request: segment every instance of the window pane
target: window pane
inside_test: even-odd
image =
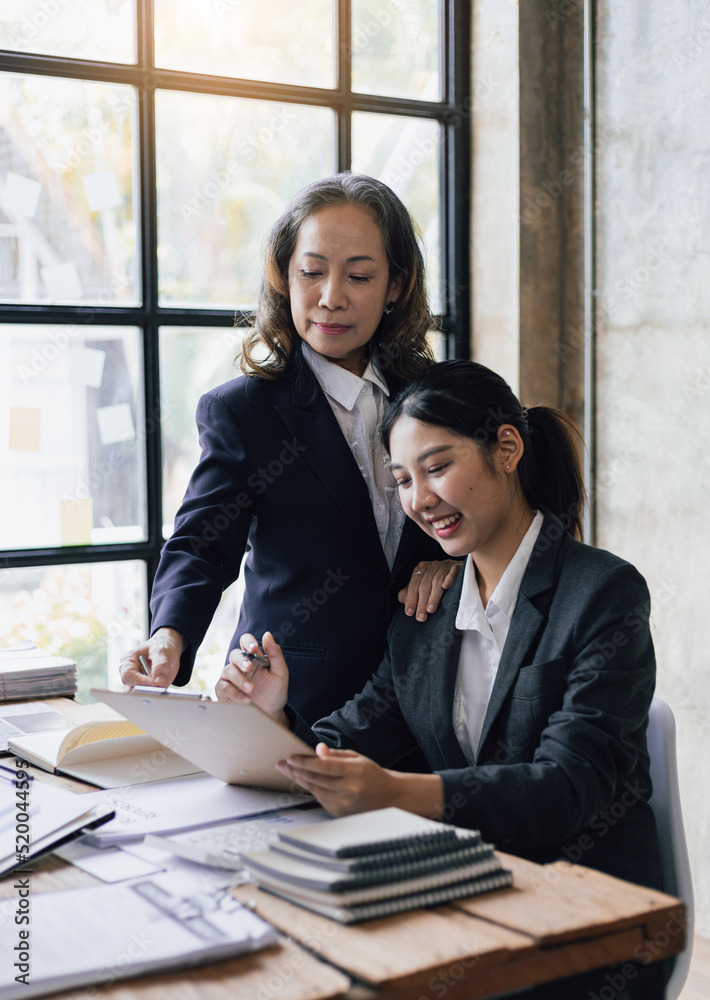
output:
[[[415,0],[383,4],[381,0],[352,0],[352,89],[356,92],[435,101],[443,99],[440,67],[440,42],[441,0]]]
[[[296,85],[328,88],[334,86],[333,25],[333,0],[269,0],[258,2],[239,0],[155,0],[155,46],[157,66],[177,70]]]
[[[122,654],[136,645],[146,633],[146,579],[145,564],[137,561],[14,568],[0,572],[0,647],[29,639],[51,654],[71,657],[77,661],[78,689],[77,695],[80,701],[90,701],[89,689],[93,686],[121,689],[118,666]]]
[[[440,155],[443,133],[440,124],[423,119],[365,113],[354,113],[352,119],[352,168],[354,172],[369,174],[381,180],[393,189],[406,205],[422,232],[426,262],[430,307],[436,313],[442,312],[443,291],[441,261],[441,221],[440,214],[441,194]]]
[[[159,243],[158,255],[160,304],[251,308],[255,303],[261,264],[261,247],[267,230],[296,191],[307,182],[333,172],[335,114],[330,110],[287,104],[161,91],[156,93]]]
[[[130,63],[135,62],[135,32],[133,12],[136,0],[28,0],[3,0],[0,16],[0,48],[16,51],[49,54],[74,58]]]
[[[28,302],[87,303],[100,306],[137,303],[134,174],[135,90],[126,86],[30,76],[2,75],[0,79],[0,299]]]
[[[144,439],[159,423],[155,420],[144,423],[141,333],[133,328],[0,325],[0,549],[29,549],[38,547],[145,540],[146,536]]]
[[[174,518],[200,454],[195,414],[199,397],[210,389],[238,376],[241,372],[233,365],[246,329],[165,327],[160,330],[160,359],[161,413],[163,462],[163,516],[165,538],[172,534]]]

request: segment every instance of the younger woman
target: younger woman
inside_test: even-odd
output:
[[[655,678],[647,586],[638,572],[621,558],[577,541],[584,498],[571,421],[543,405],[523,410],[507,384],[490,370],[472,362],[454,361],[432,366],[409,386],[386,412],[383,433],[405,513],[453,558],[467,557],[464,571],[443,598],[438,613],[419,628],[403,614],[393,619],[385,658],[359,695],[310,729],[287,704],[288,668],[270,633],[262,641],[272,669],[257,671],[246,658],[233,665],[228,679],[241,699],[255,702],[318,749],[316,757],[294,757],[278,766],[337,816],[390,805],[476,829],[502,849],[544,864],[565,857],[643,885],[660,886],[657,834],[649,802],[651,787],[645,734]],[[641,968],[623,996],[656,997],[663,968]],[[576,1000],[607,984],[601,974],[541,995]],[[434,774],[403,774],[391,769],[414,746],[420,747]],[[244,650],[258,648],[252,634],[240,640]]]

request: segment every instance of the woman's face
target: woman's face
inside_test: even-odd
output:
[[[510,477],[506,474],[504,452],[499,448],[492,456],[496,471],[491,471],[479,446],[471,439],[403,415],[394,424],[390,437],[390,451],[393,473],[398,484],[400,497],[405,513],[430,535],[436,538],[450,557],[460,557],[469,553],[494,554],[500,548],[505,549],[512,522],[516,515],[517,501]]]
[[[295,248],[289,263],[288,278],[292,317],[298,334],[317,352],[332,361],[360,375],[365,371],[369,355],[367,346],[379,324],[387,301],[397,299],[401,282],[391,281],[381,233],[371,214],[362,207],[347,204],[323,208],[304,220],[299,229]]]

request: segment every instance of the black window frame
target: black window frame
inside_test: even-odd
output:
[[[447,357],[469,357],[470,118],[473,104],[470,80],[470,0],[442,0],[442,101],[432,102],[354,93],[350,88],[351,54],[351,0],[334,0],[337,61],[336,87],[320,89],[154,68],[153,0],[137,0],[137,63],[122,64],[0,50],[0,71],[131,85],[138,88],[138,152],[141,306],[76,306],[0,303],[0,323],[29,324],[125,325],[139,328],[143,335],[147,533],[147,541],[0,551],[0,570],[21,567],[138,560],[146,564],[149,595],[164,542],[162,508],[162,456],[160,426],[159,333],[161,326],[226,327],[248,325],[250,313],[219,309],[160,306],[158,302],[155,118],[155,91],[159,89],[250,98],[330,108],[337,112],[336,161],[338,171],[350,168],[352,111],[421,116],[442,124],[441,163],[442,287],[446,290],[443,313],[438,317]]]

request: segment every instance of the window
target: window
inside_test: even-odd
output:
[[[234,376],[233,362],[255,301],[263,235],[290,197],[309,180],[345,169],[377,175],[397,191],[420,225],[428,266],[431,302],[441,326],[432,336],[439,356],[466,356],[468,337],[468,4],[451,0],[79,0],[6,0],[0,12],[0,631],[0,646],[25,637],[78,660],[82,694],[92,683],[116,683],[118,657],[149,631],[147,599],[160,552],[198,453],[193,411],[201,392]],[[234,619],[239,586],[226,599],[199,654],[208,671],[220,668]]]

